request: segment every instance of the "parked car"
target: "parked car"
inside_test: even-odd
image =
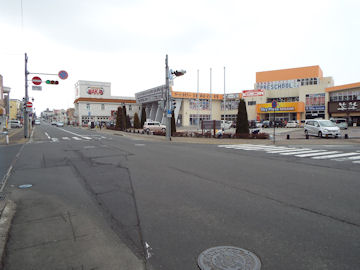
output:
[[[57,125],[57,122],[56,121],[52,121],[51,124],[52,125]]]
[[[330,122],[331,121],[337,125],[340,129],[348,129],[348,124],[346,119],[344,118],[330,118]]]
[[[64,123],[62,122],[57,122],[56,125],[58,127],[63,127],[64,125]]]
[[[320,137],[326,136],[330,136],[337,137],[341,136],[340,129],[339,127],[335,125],[332,121],[328,120],[318,120],[314,119],[312,120],[306,120],[304,127],[304,131],[305,135],[312,135]]]
[[[35,119],[35,125],[40,125],[40,120],[39,119]]]
[[[298,125],[297,121],[291,120],[292,121],[288,121],[286,125],[286,128],[294,128],[298,127]]]
[[[265,128],[269,128],[270,126],[270,121],[266,120],[262,122],[262,127]]]
[[[22,126],[21,122],[18,120],[10,120],[9,123],[11,128],[21,128]]]
[[[150,132],[158,131],[164,131],[165,133],[166,129],[166,126],[161,124],[160,122],[154,121],[148,122],[148,121],[144,123],[143,130],[146,132],[152,131]]]

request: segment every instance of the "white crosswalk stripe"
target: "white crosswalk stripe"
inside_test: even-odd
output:
[[[83,136],[82,138],[89,140],[93,139],[92,138]]]
[[[63,140],[70,140],[70,138],[68,137],[62,137]]]
[[[353,163],[360,164],[360,152],[349,152],[345,153],[341,151],[333,151],[321,149],[300,148],[279,146],[265,145],[238,144],[240,145],[218,145],[218,147],[229,149],[249,151],[263,151],[270,154],[276,154],[286,156],[294,156],[300,158],[309,158],[319,160],[347,161],[351,161]]]
[[[81,138],[75,137],[71,137],[75,140],[83,140]]]
[[[54,142],[58,142],[60,140],[57,138],[52,138],[50,139]]]

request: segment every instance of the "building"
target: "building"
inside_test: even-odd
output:
[[[10,88],[8,87],[4,87],[3,82],[3,78],[1,74],[0,77],[0,132],[2,132],[4,128],[8,128],[8,126],[7,124],[9,119],[10,101]]]
[[[107,82],[85,81],[78,81],[75,85],[74,117],[77,124],[84,125],[90,122],[107,122],[115,120],[114,114],[119,106],[126,106],[127,113],[132,121],[135,112],[139,112],[139,107],[133,97],[121,97],[111,96],[111,83]]]
[[[304,67],[278,70],[259,72],[256,73],[256,82],[254,85],[254,90],[244,91],[243,96],[246,102],[248,115],[249,120],[273,120],[274,114],[276,120],[284,120],[282,121],[296,120],[301,121],[301,120],[317,118],[328,118],[327,103],[329,98],[324,90],[334,85],[332,77],[324,77],[321,68],[317,66]],[[274,112],[272,105],[273,100],[277,101],[277,107]]]
[[[54,111],[50,110],[49,109],[48,107],[46,110],[41,113],[41,117],[47,121],[50,122],[53,120],[54,115]]]
[[[224,106],[224,94],[215,94],[201,93],[172,91],[171,89],[172,108],[174,112],[175,121],[178,126],[185,126],[198,125],[201,120],[230,120],[235,121],[237,113],[237,105],[242,95],[241,93],[226,94],[225,97],[226,106]],[[166,86],[159,86],[135,94],[136,101],[139,106],[145,108],[146,116],[147,119],[160,122],[166,124],[167,113],[165,101],[166,91]]]
[[[68,124],[74,124],[75,122],[75,110],[74,108],[70,108],[66,110],[66,113]]]
[[[349,124],[355,124],[360,127],[360,82],[356,83],[348,84],[330,87],[326,88],[326,93],[329,93],[328,112],[330,117],[337,118],[346,118]]]
[[[10,99],[10,104],[9,119],[12,120],[22,120],[22,101],[21,101],[17,99]]]

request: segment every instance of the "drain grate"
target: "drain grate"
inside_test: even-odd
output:
[[[19,185],[18,188],[23,189],[29,188],[32,187],[32,184],[22,184],[24,185]]]
[[[259,258],[253,253],[244,249],[230,246],[218,246],[206,250],[201,253],[198,258],[198,265],[201,270],[261,270],[261,263]]]

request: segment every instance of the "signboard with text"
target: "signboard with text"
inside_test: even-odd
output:
[[[146,103],[158,101],[165,100],[166,90],[166,85],[161,85],[163,86],[160,86],[143,91],[135,94],[136,102],[139,103]]]
[[[351,112],[360,112],[360,101],[340,101],[338,102],[329,102],[328,109],[329,113]]]
[[[244,98],[245,97],[252,97],[263,96],[264,94],[264,90],[258,89],[254,90],[244,90],[242,93]]]

